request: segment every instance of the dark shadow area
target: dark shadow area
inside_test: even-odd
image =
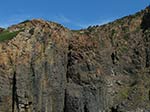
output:
[[[113,107],[111,108],[111,112],[118,112],[118,109]]]
[[[144,33],[146,31],[144,30],[150,29],[150,7],[148,6],[145,10],[144,17],[143,15],[141,26],[141,30],[142,28]]]
[[[13,77],[13,81],[12,94],[12,112],[15,112],[15,104],[16,104],[18,112],[19,112],[19,102],[17,93],[16,80],[16,72],[14,72]]]
[[[64,101],[64,105],[63,112],[68,112],[67,107],[67,97],[66,88],[65,90]]]
[[[143,36],[145,44],[145,52],[146,56],[145,59],[146,57],[146,62],[145,66],[146,68],[150,67],[150,48],[149,50],[150,46],[150,6],[148,6],[145,10],[145,11],[144,15],[142,19],[141,28],[143,31]]]
[[[114,64],[118,63],[116,62],[120,60],[119,59],[117,52],[117,51],[113,52],[111,55],[112,63]]]
[[[89,111],[86,105],[84,107],[84,112],[89,112]]]

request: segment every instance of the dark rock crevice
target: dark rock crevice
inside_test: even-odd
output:
[[[146,68],[150,67],[150,28],[148,31],[147,29],[144,36],[145,40],[145,47],[146,61]]]
[[[68,61],[67,62],[67,66],[66,79],[68,83],[69,81],[69,71],[70,73],[69,68],[72,64],[71,55],[71,51],[69,49],[69,52],[67,56]]]
[[[111,55],[112,63],[115,64],[119,61],[119,57],[118,56],[117,51],[113,52]]]
[[[144,15],[142,19],[141,28],[143,32],[144,41],[145,45],[145,60],[146,58],[145,63],[146,61],[145,66],[146,68],[150,67],[150,48],[149,50],[150,46],[150,7],[147,7],[145,11]]]
[[[120,112],[118,110],[112,107],[111,110],[111,112]]]
[[[89,112],[89,111],[86,104],[84,106],[84,112]]]
[[[16,75],[16,71],[14,71],[13,78],[13,82],[12,86],[13,84],[12,91],[12,112],[15,112],[15,103],[18,111],[19,112],[19,101],[17,92],[17,88],[16,83],[17,85]]]
[[[64,105],[63,112],[68,112],[67,107],[67,95],[66,90],[65,88],[64,99]]]

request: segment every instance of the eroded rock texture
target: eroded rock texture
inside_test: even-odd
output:
[[[86,29],[77,31],[72,31],[58,24],[41,20],[34,20],[28,21],[12,26],[7,29],[10,33],[15,32],[14,38],[9,40],[4,40],[0,42],[0,112],[148,112],[150,109],[150,34],[150,9],[146,7],[146,9],[134,15],[125,17],[108,24],[101,26],[90,27]],[[0,36],[4,33],[5,29],[1,29]]]

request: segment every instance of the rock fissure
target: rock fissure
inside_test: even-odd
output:
[[[17,92],[17,88],[16,83],[17,85],[16,75],[16,71],[14,71],[13,76],[13,82],[12,80],[13,84],[12,87],[13,85],[12,90],[12,112],[15,112],[15,104],[17,108],[17,110],[19,112],[19,101]]]

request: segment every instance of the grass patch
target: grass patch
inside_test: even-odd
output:
[[[124,99],[128,98],[129,94],[129,92],[130,88],[126,87],[127,88],[124,88],[120,91],[119,96]]]
[[[12,32],[7,31],[9,30],[4,30],[4,31],[0,33],[0,42],[1,42],[12,39],[14,37],[20,32],[21,32],[21,30]]]
[[[129,40],[130,36],[129,34],[125,34],[123,38],[127,41]]]
[[[122,54],[123,53],[127,53],[128,51],[128,47],[124,45],[123,45],[119,48]]]

